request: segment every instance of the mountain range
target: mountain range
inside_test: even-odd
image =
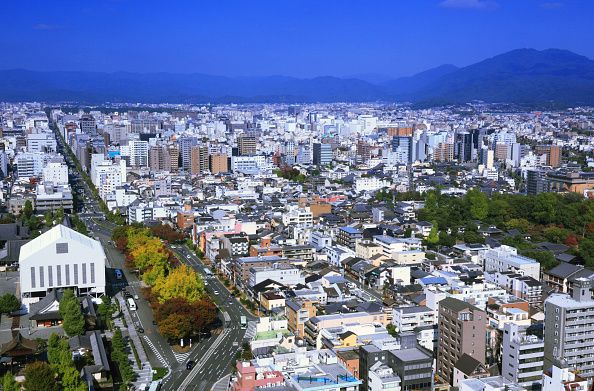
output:
[[[451,65],[443,65],[409,77],[387,80],[379,75],[363,74],[345,78],[327,76],[308,79],[282,76],[252,77],[226,77],[201,74],[145,73],[119,72],[112,73],[63,71],[57,72],[46,72],[17,69],[0,71],[0,101],[43,101],[52,103],[73,101],[92,104],[108,102],[174,103],[223,103],[278,102],[294,103],[311,102],[406,101],[419,104],[448,104],[463,103],[475,100],[537,105],[594,105],[594,60],[565,50],[555,49],[538,50],[532,49],[517,49],[461,68]]]

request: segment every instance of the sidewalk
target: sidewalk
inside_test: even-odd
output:
[[[133,363],[132,367],[137,374],[137,379],[133,383],[136,388],[139,389],[141,385],[148,386],[152,380],[152,368],[138,334],[135,328],[124,298],[120,292],[115,296],[118,301],[122,313],[127,324],[127,328],[125,328],[123,323],[119,318],[114,320],[114,324],[121,330],[123,335],[128,334],[130,343],[132,343],[137,351],[141,367],[137,368],[136,359],[131,348],[128,354],[129,360]]]

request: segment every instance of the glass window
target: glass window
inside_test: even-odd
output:
[[[40,282],[39,286],[42,287],[46,286],[45,285],[44,280],[44,268],[45,267],[41,266],[39,268],[39,278]]]
[[[34,288],[36,287],[35,268],[33,267],[30,268],[31,274],[31,287]]]

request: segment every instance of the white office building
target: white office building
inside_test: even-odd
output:
[[[104,294],[106,284],[105,273],[106,257],[101,243],[62,225],[57,225],[45,233],[25,244],[21,248],[19,257],[21,301],[28,306],[41,300],[51,289],[72,288],[79,295],[90,295],[98,298]]]
[[[47,164],[43,169],[42,174],[44,182],[50,182],[56,185],[61,185],[68,184],[68,167],[62,162],[56,161],[52,161]]]
[[[508,380],[519,384],[528,389],[540,389],[542,384],[544,355],[544,340],[535,335],[529,335],[527,332],[527,326],[523,326],[510,322],[504,325],[502,353],[502,376]]]
[[[539,280],[540,278],[540,264],[534,259],[522,256],[517,254],[517,249],[513,247],[505,245],[503,245],[497,248],[491,249],[485,252],[484,269],[487,272],[495,271],[500,272],[510,271]]]

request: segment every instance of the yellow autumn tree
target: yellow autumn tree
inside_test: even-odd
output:
[[[205,289],[203,279],[192,268],[184,264],[174,269],[165,277],[159,278],[152,289],[157,294],[160,304],[172,298],[182,298],[192,303],[200,299],[204,295]]]

